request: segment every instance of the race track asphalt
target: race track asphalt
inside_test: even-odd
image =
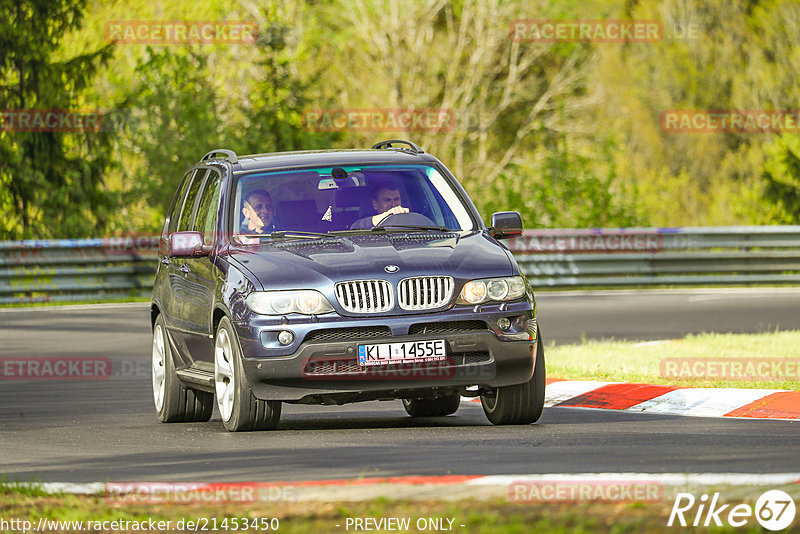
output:
[[[216,411],[210,423],[159,424],[152,406],[149,364],[151,337],[146,303],[95,306],[0,310],[0,358],[57,357],[109,358],[113,376],[100,380],[54,380],[20,381],[0,377],[0,472],[11,479],[84,482],[101,481],[300,480],[404,475],[623,472],[715,472],[772,473],[796,471],[800,448],[800,422],[694,418],[570,408],[547,408],[539,424],[520,427],[490,427],[478,403],[464,404],[454,417],[415,420],[407,417],[399,401],[361,403],[338,407],[286,406],[279,429],[269,432],[230,434],[223,429]],[[538,296],[540,322],[545,339],[563,343],[579,341],[581,337],[641,340],[671,338],[694,332],[752,332],[800,328],[800,290],[694,290],[682,291],[603,293],[543,293]]]

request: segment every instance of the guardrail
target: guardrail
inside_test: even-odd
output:
[[[147,295],[151,291],[155,270],[159,237],[148,236],[93,239],[36,240],[0,242],[0,304],[34,302],[94,300],[106,300]]]
[[[524,272],[535,286],[552,288],[702,285],[795,284],[800,282],[800,226],[745,226],[737,227],[532,230],[507,242]],[[158,236],[95,239],[0,242],[0,303],[55,301],[98,300],[147,295],[151,289],[157,258]]]
[[[592,229],[526,231],[524,236],[510,240],[508,246],[513,251],[523,271],[535,287],[598,287],[700,285],[787,284],[800,282],[800,226],[743,226],[735,227]]]

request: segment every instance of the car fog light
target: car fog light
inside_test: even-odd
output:
[[[294,340],[294,335],[292,332],[283,330],[278,335],[278,341],[283,345],[287,345],[291,344]]]
[[[506,331],[510,328],[511,324],[511,321],[507,318],[500,318],[497,323],[499,328],[504,331]]]

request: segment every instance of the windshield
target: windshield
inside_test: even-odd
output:
[[[257,235],[278,232],[306,232],[325,233],[333,231],[370,230],[376,227],[412,229],[429,227],[459,231],[474,229],[474,223],[458,195],[435,168],[427,165],[332,167],[239,175],[236,183],[232,226],[235,234]]]

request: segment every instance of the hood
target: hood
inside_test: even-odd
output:
[[[426,275],[450,275],[457,281],[484,277],[509,276],[516,274],[509,253],[486,233],[478,231],[441,233],[427,232],[347,235],[321,239],[303,239],[266,242],[258,245],[232,246],[229,250],[231,259],[240,264],[253,274],[265,289],[317,289],[326,293],[335,283],[348,280],[383,279],[395,284],[404,278]],[[386,266],[397,266],[396,272],[387,273]]]

